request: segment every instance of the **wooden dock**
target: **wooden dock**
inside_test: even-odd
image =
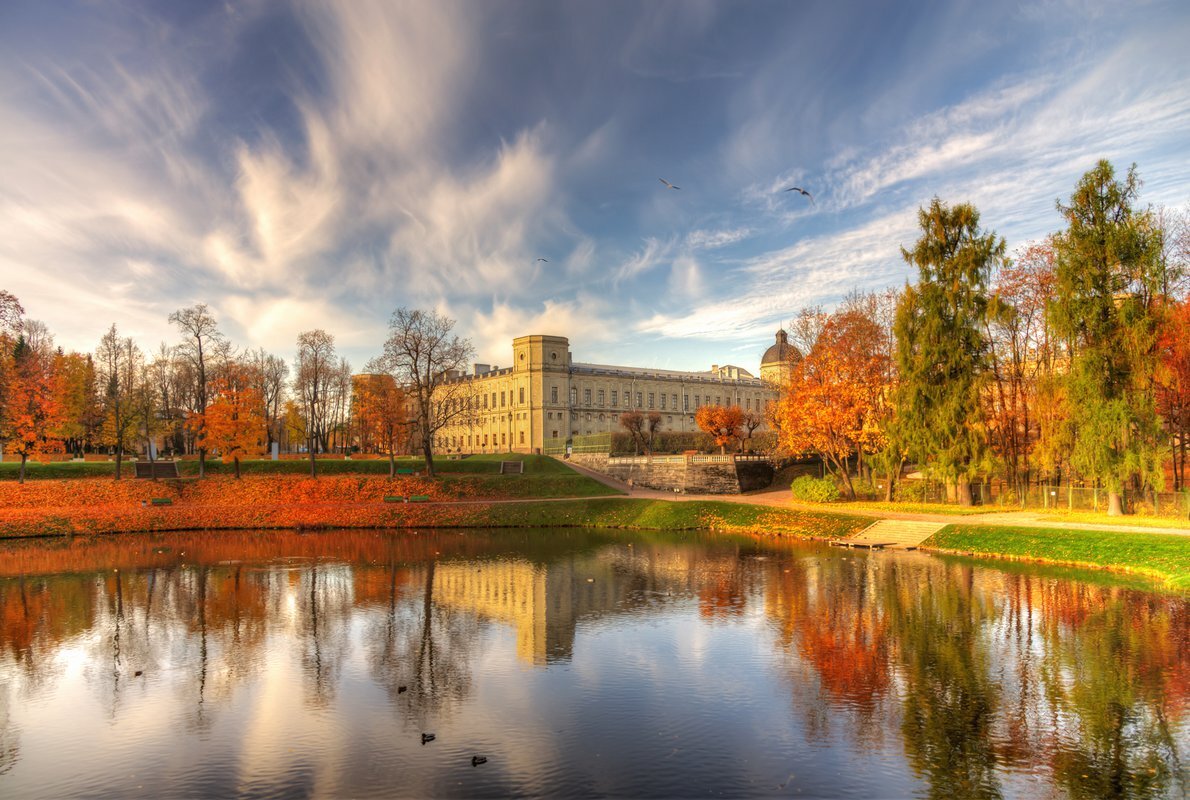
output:
[[[855,547],[873,549],[892,549],[915,550],[920,544],[949,523],[943,522],[900,520],[889,519],[876,522],[853,537],[831,541],[832,546]]]

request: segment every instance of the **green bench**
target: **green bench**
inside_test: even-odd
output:
[[[407,502],[407,498],[404,496],[399,496],[387,495],[383,497],[385,503],[402,503]]]
[[[397,475],[413,475],[415,471],[411,468],[399,468],[395,470]]]
[[[173,505],[172,498],[164,497],[166,498],[152,498],[150,502],[153,506]]]
[[[409,497],[409,502],[426,502],[430,501],[430,497],[427,495],[413,495]]]

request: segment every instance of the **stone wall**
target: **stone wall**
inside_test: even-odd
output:
[[[770,486],[774,470],[767,461],[729,461],[713,463],[701,463],[680,457],[637,458],[611,459],[605,454],[572,454],[570,461],[634,485],[661,490],[697,494],[735,494]]]

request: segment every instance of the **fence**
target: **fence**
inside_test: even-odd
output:
[[[1023,493],[1006,483],[995,481],[971,486],[974,503],[979,505],[1028,509],[1106,512],[1108,497],[1107,491],[1101,487],[1072,486],[1068,484],[1056,485],[1030,485]],[[1122,494],[1127,511],[1151,515],[1175,517],[1190,517],[1190,489],[1177,492],[1165,492],[1125,490]],[[955,504],[956,500],[949,498],[945,483],[931,480],[902,480],[896,487],[896,500],[948,504]],[[867,491],[857,485],[857,495],[866,499],[883,499],[883,490]]]

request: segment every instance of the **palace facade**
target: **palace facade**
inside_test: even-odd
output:
[[[513,340],[512,366],[502,368],[476,363],[471,374],[453,377],[454,390],[463,381],[469,413],[457,417],[458,423],[438,431],[437,449],[448,452],[511,452],[536,453],[559,450],[572,437],[621,431],[620,414],[634,410],[662,414],[662,431],[698,431],[694,413],[703,405],[736,405],[747,411],[762,411],[777,398],[777,387],[798,354],[783,331],[778,331],[775,344],[762,355],[759,378],[739,366],[714,364],[708,371],[690,372],[574,362],[567,337],[543,335],[522,336]]]

